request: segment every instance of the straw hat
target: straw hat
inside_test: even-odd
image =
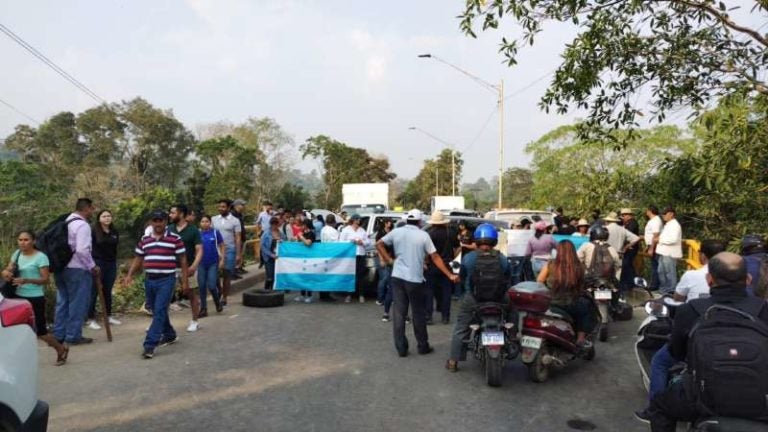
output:
[[[578,221],[577,227],[584,226],[590,226],[589,222],[586,219],[582,218]]]
[[[627,214],[632,215],[634,214],[632,209],[628,208],[622,208],[620,212],[620,215],[624,215]]]
[[[429,224],[434,225],[443,225],[448,223],[449,222],[448,218],[446,218],[444,214],[439,211],[434,211],[436,212],[433,212],[429,220]]]
[[[604,219],[604,221],[609,222],[619,222],[618,216],[616,212],[610,212]]]

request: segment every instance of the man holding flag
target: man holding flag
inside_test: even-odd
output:
[[[408,356],[408,342],[405,332],[405,319],[410,304],[412,309],[414,332],[417,342],[418,354],[429,354],[435,350],[428,344],[428,334],[426,325],[424,263],[425,257],[428,255],[436,267],[454,283],[459,282],[459,276],[452,273],[447,267],[437,252],[433,243],[428,234],[420,229],[423,217],[421,210],[414,209],[407,213],[405,226],[395,229],[376,242],[376,246],[385,265],[394,263],[391,282],[394,298],[393,331],[395,347],[400,357]],[[396,257],[394,261],[387,250],[386,246],[392,246]]]

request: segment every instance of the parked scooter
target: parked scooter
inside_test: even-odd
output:
[[[551,299],[549,290],[545,285],[535,282],[522,282],[509,289],[508,294],[513,305],[519,313],[521,358],[523,362],[527,366],[529,379],[535,382],[543,382],[547,380],[553,366],[561,367],[570,361],[579,357],[591,361],[595,356],[595,349],[591,342],[593,335],[588,335],[589,347],[585,350],[581,350],[576,344],[577,337],[573,319],[566,311],[550,305]]]
[[[498,387],[502,385],[502,373],[505,361],[509,359],[513,359],[519,354],[519,347],[515,340],[514,323],[506,321],[506,305],[498,303],[479,303],[476,308],[474,317],[470,326],[470,334],[464,345],[465,349],[462,353],[461,360],[466,360],[466,350],[471,350],[474,356],[483,366],[485,373],[487,384],[493,387]]]
[[[635,346],[636,357],[641,373],[643,387],[647,393],[650,385],[650,367],[653,356],[661,347],[669,341],[672,329],[675,309],[683,303],[675,300],[668,296],[650,300],[645,303],[645,310],[648,315],[641,324],[638,330]],[[756,432],[768,430],[768,424],[751,420],[725,417],[712,417],[699,420],[689,425],[688,432]],[[684,372],[686,365],[682,362],[670,368],[670,383],[678,375]],[[645,280],[637,277],[634,283],[641,288],[647,287]]]

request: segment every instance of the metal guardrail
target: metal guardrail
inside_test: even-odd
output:
[[[703,265],[700,260],[701,242],[697,240],[693,239],[683,239],[683,248],[684,256],[683,260],[685,261],[688,270],[693,270],[701,268]]]
[[[260,248],[261,226],[259,225],[246,225],[245,229],[247,233],[253,233],[254,238],[245,241],[244,249],[252,246],[254,256],[257,262],[261,261],[260,260]]]

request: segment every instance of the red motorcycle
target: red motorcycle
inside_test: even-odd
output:
[[[508,294],[514,307],[519,313],[521,358],[523,362],[527,366],[529,379],[535,382],[545,382],[548,378],[552,366],[561,367],[570,361],[579,358],[591,361],[595,356],[595,349],[591,341],[593,335],[588,335],[589,347],[585,350],[579,348],[576,344],[577,339],[573,319],[566,311],[550,305],[551,299],[549,290],[545,285],[535,282],[522,282],[509,289]]]

